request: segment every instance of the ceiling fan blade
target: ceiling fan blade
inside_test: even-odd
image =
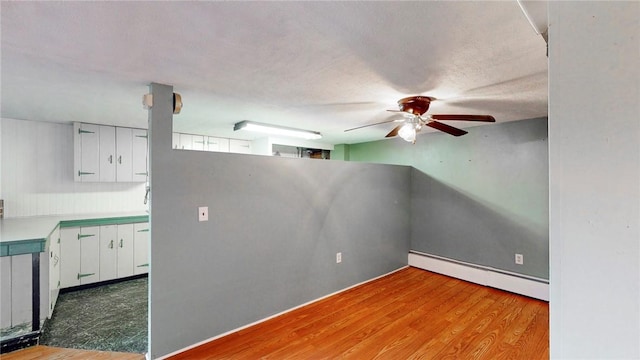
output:
[[[388,133],[385,137],[393,137],[397,135],[398,133],[398,132],[403,125],[397,125],[392,131]]]
[[[434,120],[441,120],[464,121],[470,121],[491,122],[495,122],[495,118],[490,115],[470,115],[452,114],[454,115],[446,114],[436,114],[432,115],[428,115]]]
[[[467,134],[467,131],[450,126],[446,124],[435,121],[431,121],[425,124],[428,126],[447,133],[454,136],[461,136]]]
[[[364,125],[353,128],[351,128],[343,131],[346,132],[363,128],[377,125],[394,122],[403,121],[405,120],[403,119],[393,119],[391,120],[387,120],[380,122],[369,124]]]

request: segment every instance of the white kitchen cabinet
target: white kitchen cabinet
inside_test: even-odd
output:
[[[85,182],[115,182],[143,182],[147,181],[148,168],[147,161],[148,157],[147,130],[80,123],[74,123],[74,180]]]
[[[79,238],[80,232],[80,228],[66,228],[60,230],[60,287],[63,288],[80,285],[79,275],[80,271],[80,243]]]
[[[181,149],[180,140],[180,135],[182,134],[174,132],[173,134],[172,132],[172,148],[175,149]]]
[[[100,281],[104,281],[114,279],[117,277],[117,250],[116,246],[117,236],[117,225],[106,225],[100,227],[99,231],[100,235],[99,244],[100,242],[99,261],[99,267]]]
[[[80,230],[80,272],[78,275],[81,285],[92,283],[100,280],[100,270],[99,263],[100,259],[99,255],[100,251],[99,244],[100,246],[99,235],[99,227],[82,227]]]
[[[116,134],[117,169],[116,176],[118,182],[145,182],[147,179],[147,166],[148,150],[147,143],[147,130],[141,129],[116,127]]]
[[[174,133],[174,135],[177,134],[178,141],[177,148],[174,140],[174,148],[185,150],[191,150],[204,151],[206,146],[205,141],[205,136],[201,135],[197,135],[178,133]]]
[[[132,129],[132,182],[143,182],[147,181],[148,169],[148,139],[147,130],[141,129]]]
[[[72,228],[64,228],[60,231],[59,258],[59,285],[56,284],[56,288],[64,288],[127,277],[148,272],[148,254],[149,228],[148,223],[108,225]],[[51,279],[50,283],[52,287],[58,280]]]
[[[133,224],[122,224],[118,225],[106,225],[100,226],[100,254],[99,267],[100,281],[104,281],[131,276],[134,272],[133,260],[134,250]]]
[[[229,152],[236,153],[251,154],[251,142],[247,140],[231,139],[229,141]]]
[[[84,182],[94,182],[99,181],[99,125],[74,123],[74,180]]]
[[[132,138],[132,128],[126,128],[118,127],[116,130],[116,152],[117,156],[116,169],[116,181],[121,182],[128,182],[132,181],[133,174],[132,159],[133,155]]]
[[[100,236],[99,227],[93,227],[71,228],[64,228],[60,230],[60,276],[61,288],[87,284],[99,281],[100,277],[100,267],[99,263],[100,259]]]
[[[121,224],[117,226],[117,241],[116,245],[117,253],[117,277],[120,278],[131,276],[134,274],[134,224]]]
[[[58,226],[49,237],[48,241],[49,245],[49,299],[48,318],[51,318],[59,293],[61,283],[60,280],[60,230]]]
[[[179,142],[178,149],[187,150],[191,150],[193,147],[193,135],[189,134],[184,134],[180,133],[179,136]]]
[[[135,223],[134,226],[134,274],[139,274],[148,273],[149,267],[149,223]]]
[[[191,149],[193,150],[200,151],[204,151],[206,146],[205,145],[205,139],[208,137],[201,135],[192,135],[192,145]]]
[[[229,152],[229,141],[231,141],[227,138],[220,138],[216,137],[208,136],[206,142],[206,146],[205,150],[207,151],[218,152]]]
[[[104,182],[111,182],[116,181],[116,165],[115,161],[116,149],[116,132],[114,127],[110,126],[99,126],[98,143],[99,161],[99,181]]]

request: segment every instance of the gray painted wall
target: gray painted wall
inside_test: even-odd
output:
[[[201,341],[405,266],[409,249],[410,168],[398,166],[188,151],[172,150],[170,118],[158,108],[164,87],[158,87],[159,95],[154,94],[154,110],[160,114],[150,123],[151,140],[152,231],[151,252],[151,309],[150,344],[152,357],[162,356]],[[209,206],[209,222],[197,222],[197,206]],[[342,264],[335,264],[336,252],[342,252]]]
[[[549,278],[548,235],[548,163],[547,118],[471,127],[467,135],[458,138],[442,133],[421,134],[413,145],[398,139],[385,140],[371,143],[349,145],[350,161],[379,161],[412,165],[411,249],[418,251],[545,279]],[[524,265],[515,265],[514,253],[524,254]]]
[[[549,2],[549,143],[550,165],[550,248],[551,260],[550,305],[550,349],[552,358],[573,359],[640,359],[640,37],[640,1],[625,2]]]

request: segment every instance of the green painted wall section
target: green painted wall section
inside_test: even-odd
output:
[[[547,118],[540,118],[480,126],[468,128],[469,133],[461,138],[438,132],[420,134],[414,145],[398,138],[348,145],[350,161],[408,165],[413,167],[412,186],[412,226],[411,245],[413,250],[546,279],[549,273],[549,210]],[[524,265],[516,265],[514,259],[515,253],[524,254]]]
[[[375,163],[412,166],[413,162],[413,154],[415,146],[398,138],[387,139],[371,142],[346,145],[338,145],[334,148],[344,147],[344,156],[341,160]],[[333,160],[333,151],[332,158]]]

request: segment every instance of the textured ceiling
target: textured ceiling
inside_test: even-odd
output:
[[[382,121],[393,115],[384,110],[397,108],[396,100],[413,94],[437,97],[428,113],[491,114],[500,122],[547,116],[547,63],[545,42],[533,29],[516,2],[127,2],[1,2],[1,117],[46,121],[79,121],[140,127],[146,127],[147,113],[141,102],[150,82],[170,84],[183,96],[184,108],[174,119],[174,130],[238,138],[251,138],[232,130],[234,122],[249,120],[320,131],[328,144],[351,143],[380,139],[395,125],[385,124],[345,133],[344,129]],[[449,123],[460,128],[476,125],[464,122]]]

